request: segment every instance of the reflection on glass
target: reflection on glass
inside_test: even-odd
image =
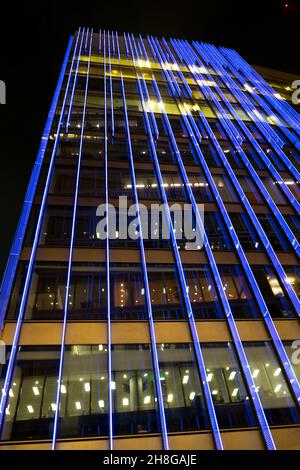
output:
[[[110,304],[111,320],[143,320],[147,319],[146,307],[145,306],[145,291],[142,270],[140,264],[132,264],[110,263]]]
[[[235,318],[257,318],[260,314],[256,302],[250,289],[250,287],[241,266],[237,265],[220,265],[218,267],[222,281],[224,292],[225,292],[233,314]]]
[[[60,352],[60,346],[21,346],[18,350],[6,407],[4,423],[1,436],[2,440],[16,440],[47,439],[51,438],[53,430],[53,420],[55,409],[55,405]]]
[[[252,270],[255,277],[260,290],[269,309],[270,313],[273,318],[286,318],[295,316],[293,308],[288,299],[282,285],[271,266],[265,265],[267,266],[253,266]]]
[[[195,356],[192,344],[158,344],[157,346],[160,371],[160,375],[164,404],[167,427],[169,432],[177,432],[207,429],[209,426],[198,370],[195,361]]]
[[[150,345],[145,345],[134,344],[130,345],[112,345],[112,381],[111,386],[112,390],[113,410],[113,435],[155,433],[160,431],[157,405],[157,400],[151,354]]]
[[[98,345],[78,345],[66,346],[65,350],[63,374],[62,378],[60,400],[60,410],[58,432],[58,437],[71,437],[108,436],[108,391],[107,368],[107,349],[106,345],[100,344]]]
[[[289,390],[284,374],[276,357],[272,346],[270,342],[255,342],[251,343],[245,343],[244,346],[254,381],[257,390],[268,421],[270,425],[293,424],[300,422],[300,417],[299,412]]]
[[[74,263],[73,261],[71,274],[68,304],[68,320],[100,320],[106,318],[106,265],[101,263]]]
[[[28,320],[61,320],[63,317],[66,289],[67,269],[67,263],[41,263],[37,262],[34,267],[26,306],[25,317]]]
[[[215,284],[208,265],[185,265],[184,270],[190,299],[195,319],[216,318],[223,318],[222,308],[219,301]]]
[[[214,404],[218,422],[221,428],[230,428],[256,426],[256,422],[245,384],[232,343],[227,343],[210,343],[203,344],[202,348],[204,360],[206,366],[207,376]]]
[[[166,264],[160,265],[158,264],[154,265],[148,264],[147,267],[150,293],[153,315],[154,318],[158,320],[185,319],[185,312],[183,300],[177,272],[175,266]]]
[[[285,349],[295,373],[298,380],[300,383],[300,339],[296,339],[298,340],[290,341],[285,341],[283,342]]]

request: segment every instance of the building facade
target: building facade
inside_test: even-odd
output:
[[[6,362],[1,366],[0,449],[300,449],[300,357],[299,296],[300,292],[299,195],[300,116],[288,102],[283,84],[273,89],[236,51],[198,42],[138,36],[82,28],[70,39],[39,149],[1,287],[0,300],[1,338],[6,346]],[[105,222],[109,225],[108,209],[113,206],[120,212],[119,196],[136,205],[128,220],[134,224],[136,237],[120,237],[120,218],[111,236],[103,239],[98,234],[98,205],[106,207]],[[171,204],[191,206],[194,226],[202,228],[204,246],[194,250],[187,249],[187,239],[177,237]],[[139,207],[161,203],[170,232],[170,239],[164,239],[159,228],[151,239],[142,232]],[[204,221],[198,205],[204,205]]]

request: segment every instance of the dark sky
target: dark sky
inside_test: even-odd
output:
[[[20,212],[36,153],[69,36],[79,25],[145,34],[152,34],[201,40],[234,48],[244,56],[249,62],[296,73],[300,77],[299,33],[300,21],[300,1],[262,0],[219,0],[200,0],[162,1],[148,0],[118,2],[114,0],[70,2],[53,0],[49,2],[26,2],[21,6],[16,2],[10,1],[6,12],[1,8],[0,52],[0,79],[6,81],[7,93],[7,104],[0,107],[0,153],[1,157],[0,192],[1,229],[0,234],[0,275],[1,279]],[[288,8],[283,7],[285,3],[289,4]]]

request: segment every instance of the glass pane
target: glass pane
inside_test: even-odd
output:
[[[161,265],[155,265],[147,264],[149,286],[153,313],[153,318],[165,320],[174,319],[185,319],[185,312],[181,290],[175,265],[169,265],[165,264]]]
[[[282,370],[276,357],[271,343],[267,342],[257,342],[253,343],[245,343],[244,345],[253,378],[268,421],[270,425],[293,424],[300,422],[300,417],[299,412],[291,395],[285,378]]]
[[[247,427],[256,425],[256,421],[252,406],[250,402],[244,379],[239,366],[234,348],[231,343],[212,343],[210,344],[203,344],[202,348],[204,360],[207,369],[207,376],[213,400],[218,421],[220,428],[226,428]]]
[[[209,266],[205,265],[200,266],[198,265],[185,265],[184,269],[189,295],[194,315],[196,319],[215,318],[223,318],[223,312],[218,296],[216,288]]]
[[[160,432],[159,423],[156,393],[152,363],[150,345],[143,345],[134,344],[130,345],[112,345],[112,375],[113,417],[113,430],[115,435],[153,433]]]
[[[192,344],[157,344],[160,369],[160,376],[163,395],[167,426],[168,432],[177,432],[207,429],[209,426],[198,370],[195,360],[194,350]]]
[[[271,266],[253,266],[252,270],[258,284],[260,290],[266,302],[270,312],[271,316],[275,318],[286,318],[295,316],[293,308],[290,302],[285,293],[284,289],[274,271]]]
[[[60,403],[60,414],[58,432],[58,437],[71,437],[108,436],[108,391],[107,368],[107,346],[100,344],[98,345],[78,345],[66,346],[65,351],[64,364],[61,388]]]
[[[256,303],[245,275],[240,265],[220,265],[218,267],[222,281],[224,290],[230,305],[233,315],[237,318],[257,318],[260,314]]]
[[[54,418],[60,351],[60,347],[56,346],[23,346],[19,347],[14,368],[6,409],[4,423],[1,436],[2,440],[14,440],[51,439],[53,431],[53,416]]]

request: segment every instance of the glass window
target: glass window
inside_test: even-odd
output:
[[[215,175],[212,175],[216,186],[223,201],[224,202],[239,202],[238,197],[227,175],[219,175],[213,174]]]
[[[238,237],[240,242],[243,249],[247,251],[262,251],[262,246],[257,235],[256,231],[250,218],[247,213],[230,213],[230,218]]]
[[[282,191],[280,187],[278,182],[274,181],[271,177],[261,177],[261,180],[264,185],[266,189],[269,193],[273,200],[276,204],[287,204],[287,200]]]
[[[256,203],[260,204],[263,203],[263,199],[257,187],[249,176],[242,175],[238,175],[237,178],[245,195],[251,204],[252,203]]]
[[[155,433],[160,431],[159,419],[158,416],[156,392],[152,362],[150,345],[131,344],[133,345],[112,345],[112,382],[111,386],[112,390],[113,414],[113,429],[114,435]]]
[[[43,263],[39,262],[35,264],[31,278],[31,282],[27,302],[25,313],[25,320],[61,320],[63,317],[66,289],[67,269],[67,263]]]
[[[285,218],[290,228],[293,232],[298,241],[300,241],[300,219],[298,215],[284,215]]]
[[[150,293],[152,308],[153,318],[157,320],[179,320],[185,318],[185,310],[177,271],[175,265],[160,264],[154,265],[148,264],[147,267]]]
[[[137,264],[128,264],[110,263],[110,310],[111,320],[144,320],[148,318],[146,310],[145,299],[145,292],[143,275],[141,265]]]
[[[237,428],[252,426],[256,426],[256,421],[252,406],[250,402],[244,379],[238,363],[237,357],[232,344],[228,343],[206,343],[202,345],[203,358],[206,366],[207,376],[213,400],[218,421],[220,428]]]
[[[287,280],[294,290],[298,296],[299,298],[300,296],[300,266],[285,266],[284,269],[287,275]]]
[[[204,225],[207,236],[212,250],[219,251],[233,250],[233,245],[229,236],[228,231],[219,212],[205,212],[204,217]]]
[[[56,346],[19,346],[14,367],[9,395],[7,402],[3,427],[1,436],[2,440],[18,440],[51,439],[53,431],[53,421],[55,410],[55,406],[57,387],[57,382],[60,353],[60,347]],[[7,361],[10,358],[8,353]]]
[[[193,312],[196,319],[217,318],[223,318],[223,312],[219,300],[215,283],[208,265],[184,265],[184,271]]]
[[[212,202],[214,199],[208,183],[204,175],[200,174],[190,174],[189,172],[188,176],[189,182],[196,200],[199,203],[208,202]]]
[[[164,404],[167,427],[168,432],[178,432],[199,430],[208,428],[209,424],[202,391],[200,379],[192,344],[158,344],[157,346],[160,371],[160,375]]]
[[[10,296],[9,302],[7,308],[6,319],[10,320],[14,320],[18,318],[19,310],[21,302],[23,289],[25,284],[26,276],[28,268],[28,263],[23,261],[19,262]]]
[[[100,344],[98,345],[73,345],[65,347],[63,373],[61,385],[60,402],[60,411],[58,429],[58,434],[59,438],[70,437],[108,436],[108,391],[107,368],[107,346]]]
[[[230,305],[232,312],[235,318],[256,318],[260,316],[259,310],[247,280],[241,266],[237,265],[220,265],[218,267],[221,278],[222,279],[223,287]]]
[[[269,240],[272,245],[274,250],[281,251],[291,251],[292,248],[280,226],[273,214],[257,214],[257,217],[263,228]]]
[[[106,265],[101,263],[85,263],[81,264],[72,262],[72,268],[70,282],[68,309],[68,320],[102,320],[106,319]]]
[[[245,343],[244,346],[254,381],[257,390],[269,424],[271,425],[294,424],[300,422],[300,417],[299,412],[292,397],[282,370],[274,352],[273,348],[270,342],[255,342],[251,343]]]
[[[280,281],[271,266],[252,266],[252,270],[255,277],[260,290],[269,309],[270,314],[274,318],[283,318],[294,317],[294,311],[292,306]]]
[[[299,382],[300,382],[300,341],[298,338],[297,340],[291,341],[284,341],[283,344],[290,361],[291,364],[294,370],[296,376]]]

